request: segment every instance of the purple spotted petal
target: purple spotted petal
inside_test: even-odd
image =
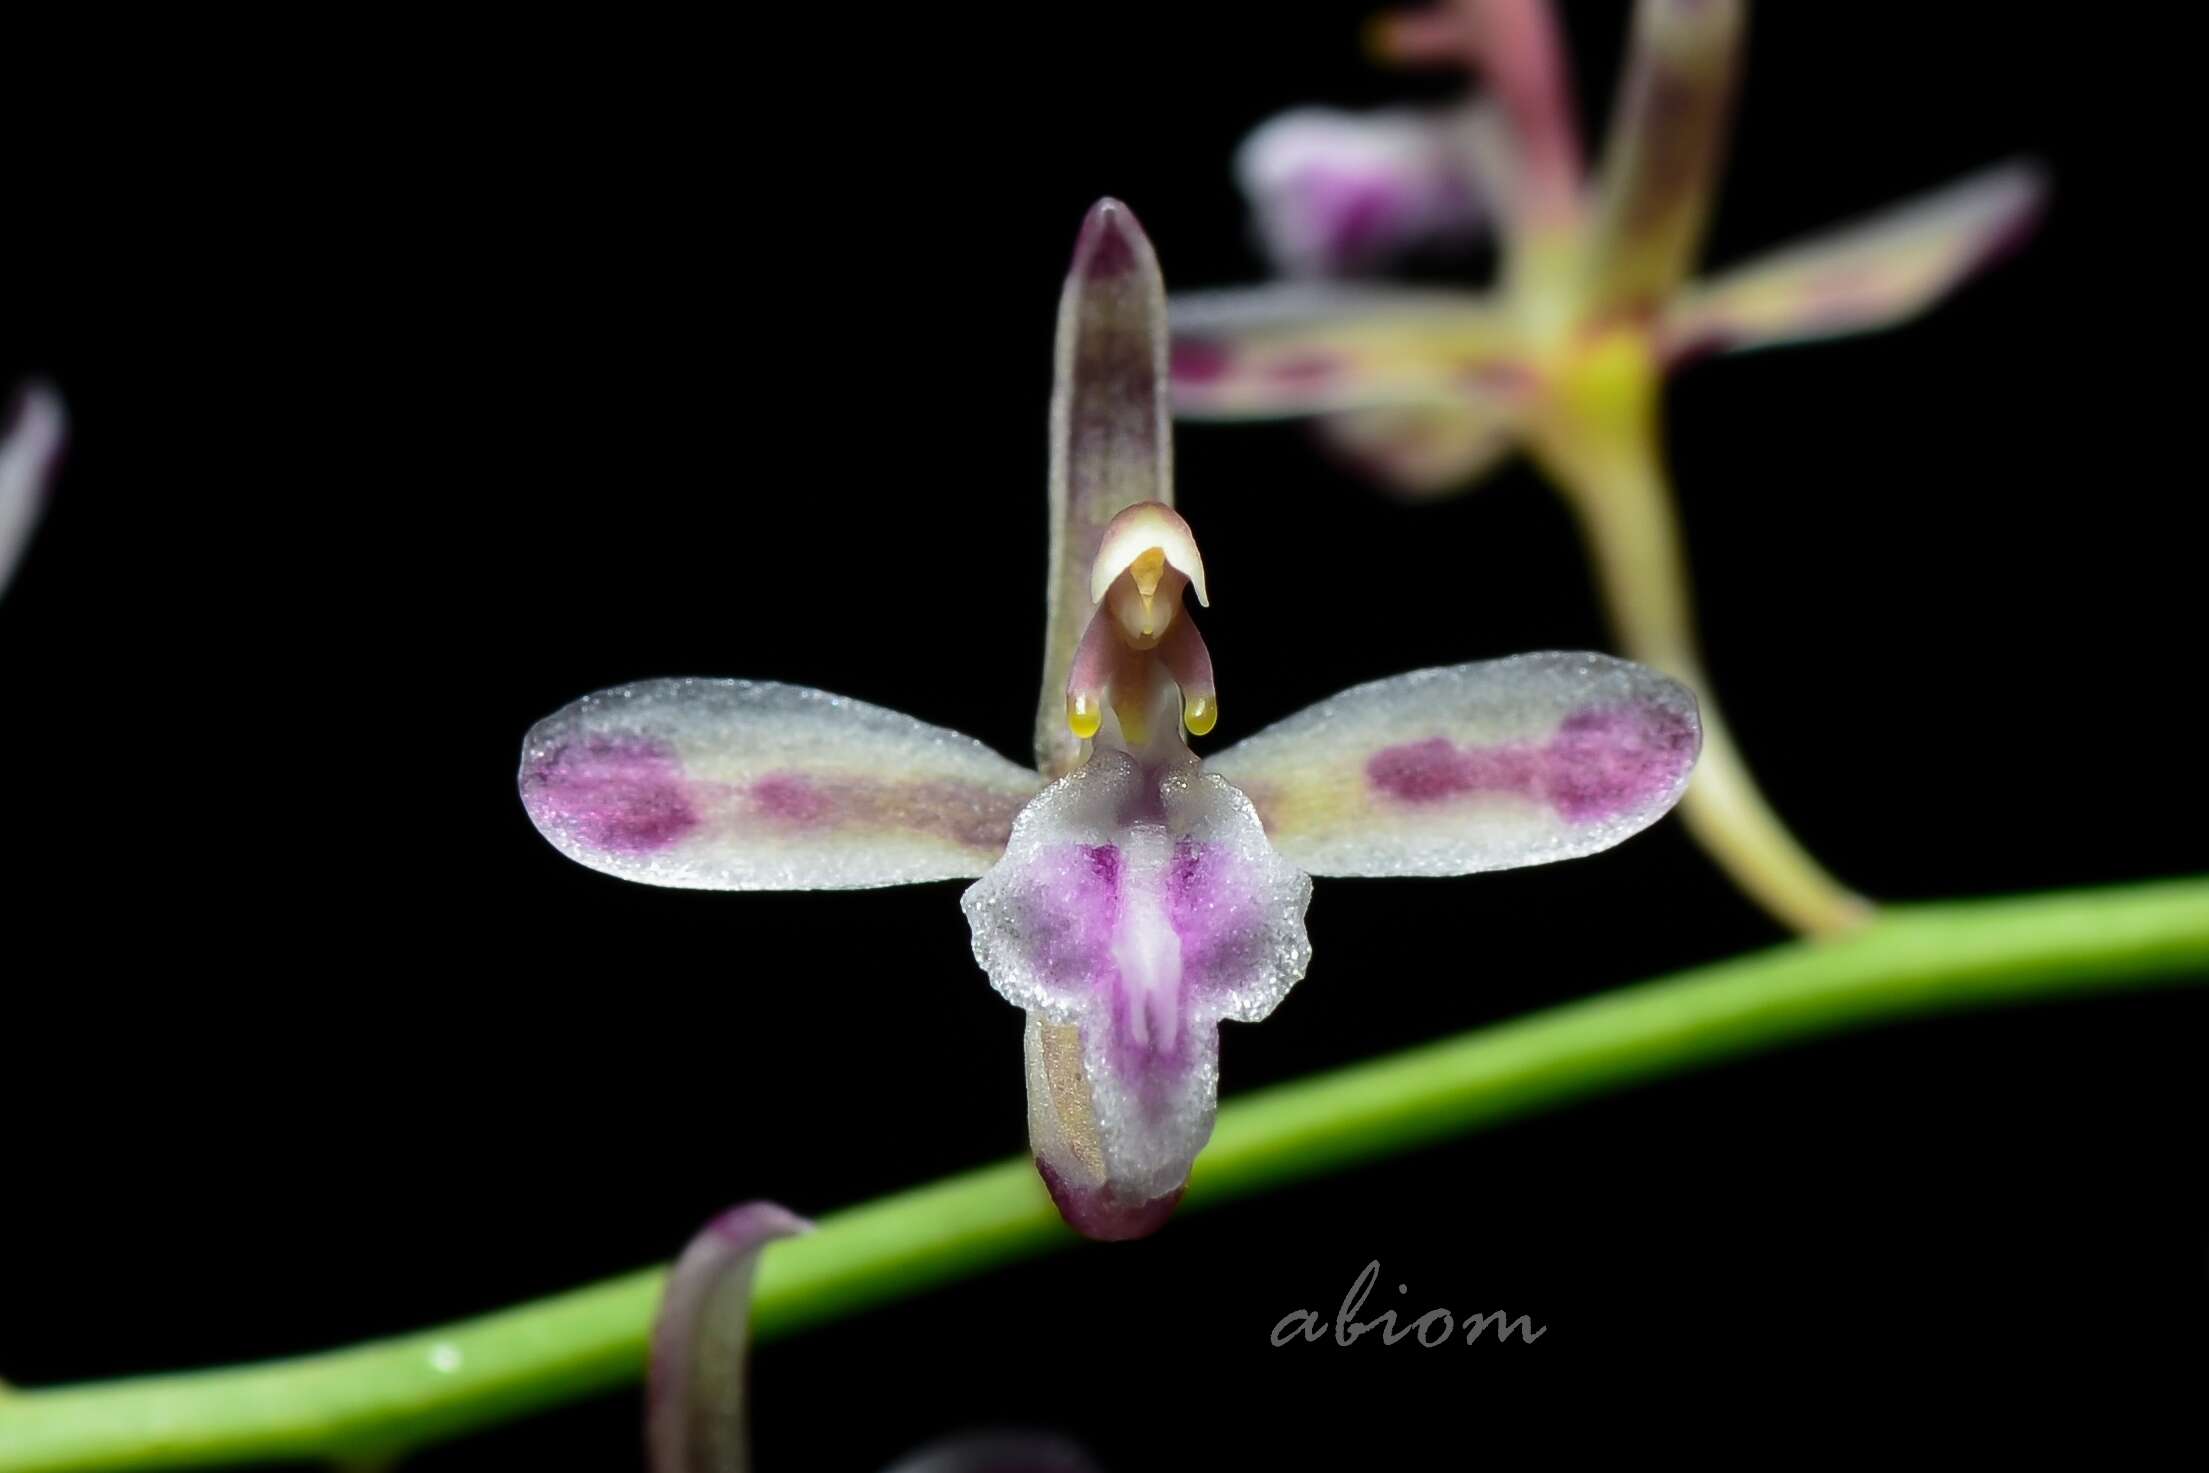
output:
[[[1703,353],[1809,341],[1892,326],[1916,316],[2029,235],[2047,201],[2048,181],[2038,165],[2020,161],[1992,168],[1882,211],[1873,217],[1746,262],[1691,288],[1668,308],[1660,326],[1665,353],[1675,360]]]
[[[901,1459],[884,1473],[1101,1473],[1100,1467],[1080,1447],[1051,1433],[1016,1431],[1000,1431],[974,1434],[937,1443]]]
[[[1173,502],[1165,289],[1153,247],[1129,208],[1106,198],[1092,207],[1082,227],[1059,307],[1051,423],[1051,544],[1048,564],[1046,653],[1035,733],[1037,767],[1055,777],[1079,761],[1080,743],[1068,730],[1064,700],[1067,674],[1093,608],[1089,580],[1104,530],[1121,511],[1143,501]]]
[[[1360,114],[1325,108],[1302,108],[1271,119],[1248,136],[1237,153],[1236,172],[1262,246],[1278,271],[1294,276],[1327,276],[1375,269],[1423,246],[1470,243],[1485,234],[1497,182],[1492,177],[1501,140],[1493,110],[1475,105],[1428,111],[1402,109]]]
[[[1210,1132],[1216,1105],[1218,1026],[1223,1019],[1257,1021],[1271,1012],[1305,970],[1311,954],[1303,923],[1310,880],[1274,853],[1244,797],[1187,757],[1150,768],[1114,748],[1099,747],[1086,765],[1046,789],[1021,815],[1004,860],[963,896],[977,960],[1001,995],[1027,1010],[1031,1137],[1040,1168],[1070,1223],[1093,1237],[1137,1237],[1164,1220]]]
[[[1281,855],[1315,875],[1461,875],[1566,859],[1606,849],[1653,823],[1680,798],[1701,746],[1696,699],[1684,686],[1642,666],[1592,653],[1545,653],[1417,672],[1349,689],[1208,758],[1205,766],[1249,795]]]
[[[592,868],[644,883],[703,889],[860,888],[980,875],[1001,855],[1015,815],[1041,785],[1038,777],[969,738],[880,707],[806,688],[768,682],[674,679],[641,682],[589,695],[536,725],[525,740],[519,782],[522,800],[535,826],[564,854]]]
[[[745,1374],[752,1283],[759,1251],[771,1241],[811,1231],[811,1224],[775,1204],[756,1201],[728,1210],[706,1227],[686,1248],[670,1275],[652,1332],[648,1386],[647,1437],[653,1473],[741,1473],[749,1466]]]
[[[34,386],[23,392],[0,445],[0,592],[4,592],[20,560],[42,508],[49,479],[66,437],[66,416],[58,396],[43,387]]]

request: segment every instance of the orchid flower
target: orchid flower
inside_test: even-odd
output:
[[[1067,1221],[1093,1238],[1127,1238],[1154,1230],[1176,1203],[1215,1115],[1219,1023],[1264,1019],[1307,969],[1309,875],[1452,875],[1565,859],[1609,847],[1661,817],[1683,790],[1701,740],[1695,698],[1675,681],[1607,655],[1547,653],[1417,672],[1352,688],[1202,761],[1185,740],[1211,730],[1220,710],[1210,654],[1181,596],[1208,603],[1207,566],[1189,526],[1173,509],[1164,286],[1149,242],[1125,206],[1106,199],[1088,214],[1060,304],[1052,414],[1046,657],[1031,770],[962,735],[853,699],[774,682],[696,679],[651,680],[586,696],[535,726],[525,740],[519,789],[533,822],[561,852],[595,869],[651,884],[712,889],[860,888],[963,877],[975,957],[998,992],[1024,1010],[1030,1137],[1040,1172]]]
[[[1560,486],[1581,520],[1627,652],[1704,693],[1705,751],[1682,816],[1738,884],[1782,922],[1811,933],[1844,929],[1866,914],[1866,904],[1821,869],[1769,810],[1710,699],[1691,623],[1685,567],[1660,454],[1659,397],[1664,375],[1693,357],[1878,329],[1909,320],[2021,237],[2038,213],[2045,185],[2031,164],[1998,166],[1811,243],[1783,249],[1705,281],[1690,278],[1712,203],[1744,29],[1744,0],[1641,0],[1603,167],[1587,180],[1554,16],[1543,0],[1465,0],[1390,20],[1377,33],[1380,49],[1402,61],[1464,61],[1487,79],[1488,95],[1439,112],[1356,115],[1305,108],[1258,129],[1244,145],[1239,171],[1270,255],[1290,277],[1337,276],[1495,221],[1501,238],[1500,280],[1485,293],[1302,281],[1174,298],[1176,412],[1200,420],[1318,416],[1326,436],[1385,483],[1416,496],[1463,488],[1521,448]]]
[[[811,1230],[812,1225],[773,1202],[755,1201],[724,1211],[692,1240],[670,1273],[652,1329],[647,1382],[646,1437],[652,1473],[743,1473],[751,1466],[745,1385],[752,1290],[758,1257],[769,1243]],[[1096,1473],[1095,1465],[1080,1449],[1052,1434],[1009,1431],[968,1435],[934,1444],[898,1460],[887,1473]]]
[[[35,386],[21,393],[18,406],[0,442],[0,593],[4,593],[24,552],[41,511],[47,487],[66,436],[66,417],[59,398],[50,390]]]

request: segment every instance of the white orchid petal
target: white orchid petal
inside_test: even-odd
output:
[[[1277,851],[1317,876],[1462,875],[1573,858],[1609,848],[1655,821],[1680,798],[1699,750],[1700,730],[1695,696],[1675,681],[1627,661],[1593,653],[1544,653],[1417,672],[1348,689],[1211,757],[1205,766],[1249,794]]]
[[[1015,815],[1042,781],[971,738],[871,704],[804,687],[742,680],[668,679],[634,683],[582,698],[533,727],[525,742],[520,777],[521,799],[541,833],[567,856],[609,874],[656,885],[720,890],[862,888],[980,875],[1001,855]]]

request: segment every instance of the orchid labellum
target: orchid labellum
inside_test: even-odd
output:
[[[1212,729],[1221,709],[1210,655],[1183,595],[1208,602],[1207,562],[1173,504],[1164,287],[1151,246],[1128,209],[1107,199],[1086,219],[1060,306],[1053,411],[1047,650],[1032,770],[966,737],[844,696],[763,681],[647,680],[585,697],[535,726],[525,741],[519,788],[533,822],[565,854],[600,871],[649,883],[711,889],[856,888],[965,877],[974,954],[997,991],[1024,1010],[1031,1138],[1040,1171],[1068,1222],[1095,1238],[1128,1238],[1153,1230],[1172,1209],[1214,1121],[1220,1022],[1264,1019],[1307,969],[1309,875],[1448,875],[1560,860],[1606,848],[1653,822],[1679,798],[1700,746],[1695,698],[1671,679],[1605,655],[1550,653],[1416,672],[1354,688],[1203,760],[1187,744]]]
[[[1238,169],[1268,252],[1291,283],[1175,298],[1174,403],[1184,418],[1241,419],[1317,416],[1327,437],[1384,483],[1416,496],[1462,489],[1523,448],[1565,492],[1583,524],[1627,652],[1705,693],[1706,750],[1682,815],[1743,889],[1784,923],[1813,933],[1847,928],[1867,913],[1865,903],[1823,871],[1770,811],[1709,701],[1690,618],[1685,569],[1660,453],[1659,396],[1664,375],[1694,357],[1878,329],[1913,318],[2023,235],[2039,212],[2045,185],[2033,165],[2008,163],[1815,241],[1778,251],[1703,281],[1691,277],[1713,199],[1744,33],[1745,0],[1639,0],[1628,62],[1600,169],[1587,176],[1554,16],[1544,0],[1462,0],[1390,19],[1376,32],[1382,50],[1401,62],[1464,65],[1487,82],[1486,93],[1459,107],[1362,115],[1302,108],[1259,128],[1244,145]],[[1343,284],[1325,279],[1382,265],[1416,246],[1461,239],[1492,225],[1501,238],[1501,279],[1485,293]]]

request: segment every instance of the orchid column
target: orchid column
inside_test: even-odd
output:
[[[1376,34],[1396,60],[1462,65],[1487,79],[1489,95],[1442,111],[1357,115],[1305,108],[1264,125],[1244,146],[1239,170],[1269,252],[1289,276],[1328,277],[1381,265],[1408,245],[1496,229],[1503,258],[1493,292],[1397,289],[1311,281],[1174,299],[1176,410],[1187,418],[1230,419],[1317,415],[1328,439],[1385,483],[1418,497],[1462,489],[1523,449],[1565,494],[1585,532],[1624,649],[1694,686],[1705,701],[1705,756],[1681,810],[1699,839],[1748,894],[1784,923],[1807,932],[1843,931],[1867,914],[1866,902],[1823,870],[1772,812],[1715,708],[1692,626],[1686,568],[1661,449],[1660,400],[1664,375],[1695,356],[1879,328],[1913,317],[2024,231],[2044,192],[2036,170],[2019,164],[1991,170],[1828,238],[1740,266],[1708,283],[1690,280],[1713,198],[1744,33],[1745,0],[1640,0],[1623,86],[1599,172],[1587,179],[1554,15],[1544,0],[1464,0],[1390,20]]]

